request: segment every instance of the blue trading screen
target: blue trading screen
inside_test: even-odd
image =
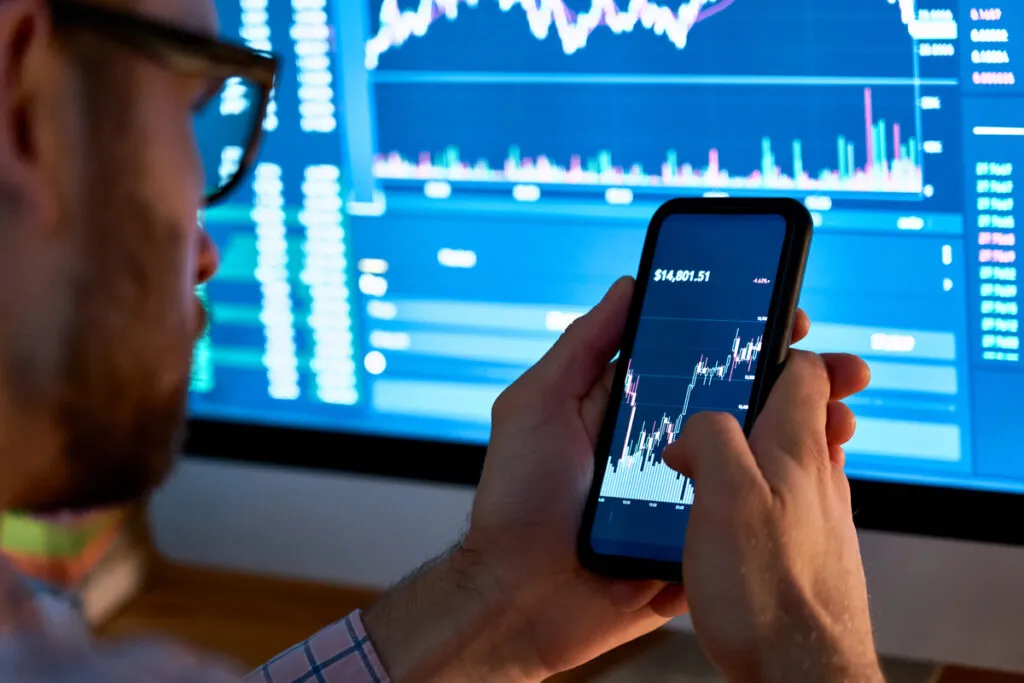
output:
[[[616,424],[601,485],[590,544],[597,553],[678,562],[685,537],[686,521],[694,499],[694,484],[664,464],[661,453],[680,433],[689,415],[705,410],[730,412],[743,424],[750,404],[759,354],[787,228],[783,215],[720,216],[676,216],[668,217],[659,231],[649,280],[623,386],[619,390]]]
[[[872,388],[851,400],[860,428],[849,448],[848,469],[854,477],[1024,492],[1024,421],[1017,418],[1024,392],[1016,254],[1015,171],[1024,167],[1024,82],[1017,84],[1015,59],[1024,57],[1024,5],[1006,0],[776,0],[446,0],[219,0],[224,35],[281,55],[286,63],[264,125],[267,136],[260,161],[239,192],[203,217],[224,256],[220,275],[203,289],[214,322],[196,352],[191,412],[201,418],[484,444],[493,400],[621,275],[636,273],[648,219],[669,196],[791,196],[812,212],[816,230],[801,302],[814,322],[807,348],[860,353],[874,370]]]

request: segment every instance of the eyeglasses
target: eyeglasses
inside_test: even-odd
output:
[[[212,87],[194,109],[193,125],[206,177],[205,201],[208,206],[221,200],[241,182],[255,161],[262,136],[263,125],[279,65],[277,57],[144,18],[131,13],[75,0],[49,0],[55,26],[67,28],[84,28],[112,41],[133,49],[174,71],[209,81]]]

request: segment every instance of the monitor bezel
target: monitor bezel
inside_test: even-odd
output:
[[[465,443],[400,438],[350,432],[330,432],[271,425],[201,419],[189,421],[183,452],[192,457],[389,478],[414,482],[475,486],[480,478],[486,446]],[[1024,546],[1024,525],[1012,524],[1024,514],[1024,495],[987,491],[861,480],[851,480],[855,523],[860,529],[1003,545]],[[382,459],[367,458],[366,453],[386,453]]]

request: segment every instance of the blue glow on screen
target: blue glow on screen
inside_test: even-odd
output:
[[[483,444],[494,397],[547,349],[569,322],[593,305],[617,276],[635,273],[648,219],[669,196],[795,196],[813,212],[816,232],[801,303],[815,321],[807,348],[860,352],[875,371],[873,387],[851,401],[861,428],[849,451],[848,471],[855,477],[1024,492],[1024,421],[1016,417],[1024,401],[1015,236],[1015,170],[1024,167],[1024,82],[1016,83],[1017,31],[1024,31],[1024,5],[998,0],[982,10],[954,0],[734,0],[633,3],[620,0],[609,14],[597,0],[218,0],[225,35],[283,55],[286,64],[265,123],[266,139],[258,166],[231,200],[204,217],[223,254],[222,273],[201,292],[212,308],[212,327],[197,349],[191,403],[194,417]]]

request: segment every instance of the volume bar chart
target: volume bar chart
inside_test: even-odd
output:
[[[660,188],[709,191],[714,190],[841,192],[920,196],[924,188],[918,137],[906,134],[900,123],[875,119],[872,89],[863,89],[863,122],[860,135],[837,134],[830,144],[798,138],[787,139],[781,147],[772,136],[761,136],[759,148],[727,152],[715,146],[707,150],[704,161],[697,163],[682,160],[678,149],[667,149],[657,167],[647,167],[641,162],[617,160],[608,148],[589,155],[571,152],[560,159],[548,153],[524,154],[520,145],[511,144],[504,159],[495,164],[483,156],[471,157],[457,145],[448,145],[437,151],[421,151],[410,158],[395,150],[375,156],[372,174],[381,180],[445,181],[451,183],[502,184],[534,184],[550,186]],[[835,150],[831,160],[815,168],[805,157],[805,150]],[[758,158],[757,167],[736,171],[728,166],[748,163]]]
[[[694,497],[694,491],[692,481],[663,464],[628,463],[624,463],[616,472],[608,469],[599,496],[604,497],[646,501],[680,505],[692,505]]]

